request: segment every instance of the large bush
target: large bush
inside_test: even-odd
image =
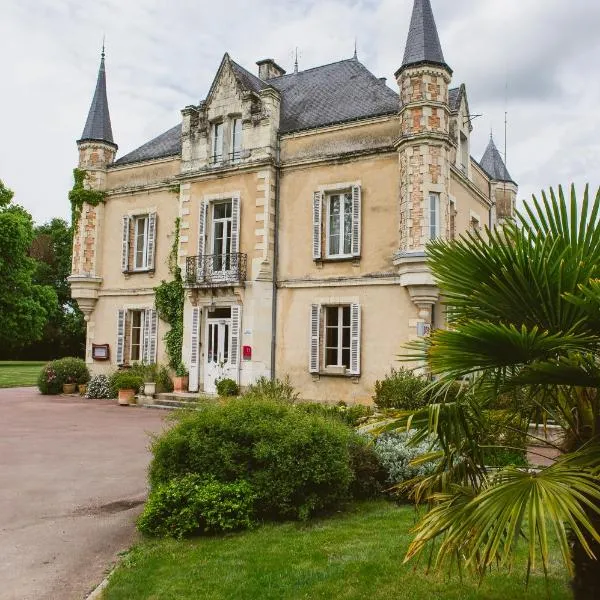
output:
[[[152,445],[153,459],[149,470],[151,486],[156,487],[186,474],[197,474],[224,482],[247,481],[256,493],[258,514],[262,517],[276,519],[282,518],[305,519],[316,513],[336,506],[349,497],[349,487],[353,477],[349,461],[349,442],[354,434],[351,429],[337,421],[298,411],[293,405],[254,398],[243,398],[225,405],[213,405],[195,413],[182,415],[179,422],[170,430],[155,439]]]
[[[42,394],[58,394],[62,392],[63,385],[67,383],[85,384],[89,381],[90,377],[89,371],[84,360],[76,358],[68,357],[52,361],[43,367],[38,378],[38,388]]]
[[[387,472],[382,464],[376,451],[374,445],[369,437],[363,436],[357,434],[350,440],[349,451],[350,465],[353,472],[353,479],[351,485],[351,494],[354,499],[367,499],[376,497],[382,493],[387,479]]]
[[[115,397],[112,392],[109,379],[105,374],[93,375],[88,384],[85,397],[89,399],[107,399]]]
[[[239,387],[237,383],[233,379],[229,378],[224,378],[216,380],[216,387],[218,395],[222,397],[228,397],[235,396],[239,395]]]
[[[427,405],[429,400],[424,390],[427,385],[427,381],[413,372],[403,368],[397,369],[392,369],[391,373],[382,380],[376,381],[373,399],[378,408],[383,409],[388,409],[393,408],[405,410],[417,410]]]
[[[199,475],[186,475],[172,480],[153,489],[143,511],[138,520],[138,528],[145,534],[159,536],[169,536],[179,538],[192,534],[225,532],[249,528],[255,524],[255,496],[249,484],[244,481],[224,483],[211,479],[207,480]]]

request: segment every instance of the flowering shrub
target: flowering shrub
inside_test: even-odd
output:
[[[85,363],[82,359],[68,357],[53,361],[44,366],[38,378],[38,388],[42,394],[57,394],[61,393],[63,384],[70,383],[84,384],[88,382],[90,377],[89,372]]]
[[[424,441],[416,445],[411,445],[410,440],[416,431],[412,430],[408,432],[400,431],[385,433],[378,438],[375,444],[375,452],[387,473],[387,482],[393,485],[398,484],[418,476],[431,474],[435,466],[434,461],[412,466],[411,461],[431,451],[431,441]]]
[[[85,397],[91,399],[106,399],[114,397],[112,393],[108,377],[105,375],[94,375],[91,379],[88,385]]]
[[[43,367],[38,377],[38,388],[42,394],[58,394],[62,392],[62,381],[59,380],[58,375],[51,362]]]

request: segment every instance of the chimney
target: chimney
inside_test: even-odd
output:
[[[261,80],[266,80],[278,77],[285,75],[286,71],[282,68],[272,59],[264,59],[257,62],[259,69],[259,73],[258,75]]]

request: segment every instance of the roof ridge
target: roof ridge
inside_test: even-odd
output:
[[[357,63],[364,67],[368,71],[364,65],[358,59],[350,58],[348,59],[343,59],[320,65],[315,66],[308,69],[302,70],[297,73],[287,73],[283,75],[276,77],[271,78],[267,81],[278,79],[288,78],[326,67],[347,62]]]

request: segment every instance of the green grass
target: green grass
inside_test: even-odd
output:
[[[462,579],[445,573],[427,574],[424,565],[402,564],[415,516],[414,509],[380,501],[356,505],[348,513],[306,524],[292,523],[267,525],[252,531],[220,537],[185,540],[147,540],[134,547],[125,557],[110,579],[102,600],[182,600],[191,599],[214,600],[288,600],[297,599],[320,600],[388,600],[395,597],[404,600],[524,600],[542,599],[563,600],[571,598],[565,571],[557,555],[553,555],[549,577],[548,592],[542,574],[538,571],[532,575],[528,589],[524,588],[525,558],[522,554],[512,572],[494,570],[480,585],[470,577]]]
[[[37,383],[37,379],[40,371],[45,362],[33,361],[0,361],[0,388],[22,387],[29,386],[35,386]]]

